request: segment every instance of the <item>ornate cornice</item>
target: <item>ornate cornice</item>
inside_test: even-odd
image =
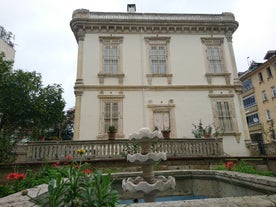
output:
[[[88,33],[117,33],[115,34],[134,33],[159,34],[185,33],[216,34],[225,34],[229,35],[234,33],[238,26],[238,23],[235,19],[234,14],[226,12],[221,14],[185,14],[151,13],[133,13],[99,12],[91,12],[85,9],[78,9],[73,12],[72,19],[70,23],[71,28],[77,40],[79,40],[79,30],[82,30]]]

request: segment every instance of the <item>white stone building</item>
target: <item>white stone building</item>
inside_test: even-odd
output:
[[[248,155],[249,151],[246,147],[246,142],[250,140],[240,95],[241,85],[238,77],[232,43],[232,36],[239,25],[232,13],[212,14],[174,14],[152,13],[135,13],[135,5],[128,5],[128,12],[124,13],[108,12],[91,12],[85,9],[74,10],[70,25],[78,44],[78,53],[77,76],[75,87],[76,98],[74,140],[88,140],[107,139],[107,132],[108,126],[113,125],[118,129],[117,138],[128,138],[128,135],[142,127],[165,129],[170,128],[172,138],[193,138],[192,129],[192,123],[198,123],[200,119],[205,125],[214,123],[223,133],[223,139],[224,151],[231,155]]]

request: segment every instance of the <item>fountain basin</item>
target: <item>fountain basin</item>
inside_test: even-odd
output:
[[[157,162],[161,160],[167,160],[167,158],[166,153],[162,152],[158,152],[160,153],[152,153],[144,154],[144,155],[140,153],[134,154],[133,155],[129,154],[127,156],[127,160],[130,162],[136,162],[140,164],[148,164]]]
[[[163,175],[167,177],[171,176],[175,177],[176,183],[176,188],[173,190],[169,189],[168,191],[164,192],[157,192],[156,197],[175,196],[202,196],[209,198],[204,200],[207,200],[217,198],[232,198],[237,197],[237,198],[243,196],[252,197],[253,200],[257,196],[261,196],[276,195],[276,178],[274,177],[261,176],[230,171],[201,170],[173,170],[169,171],[154,171],[155,176]],[[117,173],[113,174],[114,180],[114,188],[119,192],[121,200],[128,200],[138,198],[143,198],[143,194],[139,192],[138,193],[124,192],[121,187],[123,179],[130,177],[134,178],[141,175],[141,172],[135,172],[131,173],[130,172],[126,173]],[[227,200],[229,199],[224,199],[224,205],[227,206]]]
[[[163,136],[161,132],[159,131],[150,131],[150,129],[148,128],[141,128],[140,130],[129,135],[129,140],[134,140],[147,141],[147,143],[150,139],[150,141],[154,141],[159,139],[163,139]]]
[[[132,178],[124,179],[122,182],[122,187],[124,191],[127,191],[133,193],[138,192],[147,193],[156,192],[160,192],[165,191],[169,189],[174,189],[175,187],[175,178],[171,176],[170,176],[167,178],[163,176],[158,176],[155,178],[155,182],[151,184],[147,182],[145,182],[143,178],[139,176],[134,179]]]

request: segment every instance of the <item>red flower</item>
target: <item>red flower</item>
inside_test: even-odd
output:
[[[22,180],[26,179],[26,175],[23,173],[20,174],[16,173],[9,173],[6,178],[8,180]]]
[[[26,179],[26,175],[23,173],[17,175],[19,180],[23,180]]]
[[[86,169],[82,172],[84,172],[84,174],[88,174],[88,176],[91,172],[91,170],[90,169]]]
[[[59,165],[62,163],[59,161],[58,161],[54,164]]]
[[[225,165],[225,166],[228,170],[232,170],[233,166],[234,166],[234,162],[230,161],[228,161]]]
[[[8,180],[12,180],[16,178],[17,173],[9,173],[6,178]]]
[[[62,163],[65,165],[66,165],[70,164],[67,162]]]
[[[67,161],[72,161],[73,157],[71,155],[67,155],[66,158]]]
[[[53,167],[57,167],[57,166],[56,162],[55,164],[50,165]]]

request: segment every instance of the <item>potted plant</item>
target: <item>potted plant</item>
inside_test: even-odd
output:
[[[192,124],[194,128],[192,131],[192,132],[196,139],[197,138],[202,138],[202,137],[204,134],[204,128],[202,123],[201,120],[200,120],[198,125],[194,124]]]
[[[209,124],[208,126],[206,126],[203,132],[204,134],[203,133],[204,137],[205,138],[210,138],[212,134],[212,128]]]
[[[108,139],[110,140],[114,140],[115,139],[117,130],[115,126],[111,125],[110,127],[109,125],[108,132]]]
[[[210,138],[212,135],[212,129],[213,129],[211,125],[210,124],[205,127],[204,126],[201,121],[201,119],[198,124],[199,125],[193,124],[192,124],[194,128],[192,131],[192,132],[196,139],[197,138]]]
[[[170,134],[171,130],[168,128],[169,129],[165,129],[161,130],[162,134],[164,139],[169,139],[170,138]]]

